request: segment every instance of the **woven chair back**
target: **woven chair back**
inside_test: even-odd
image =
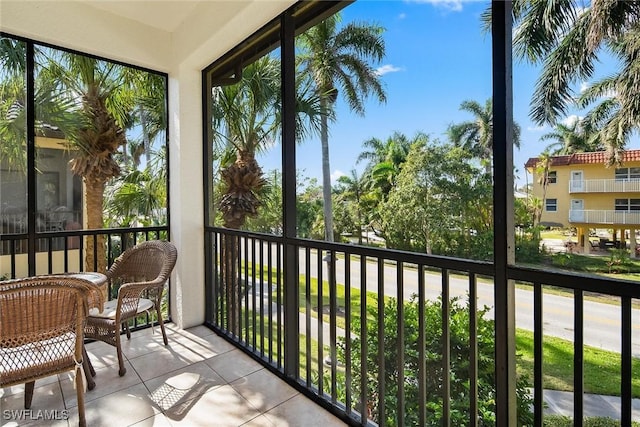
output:
[[[168,279],[175,264],[177,253],[174,245],[169,242],[156,240],[142,242],[122,253],[114,262],[107,273],[107,276],[114,281],[122,283],[158,281],[163,283]]]
[[[86,302],[93,285],[82,279],[67,277],[44,276],[40,277],[19,279],[0,282],[0,363],[1,368],[0,384],[4,386],[26,382],[74,368],[76,361],[82,360],[83,329],[87,314]]]

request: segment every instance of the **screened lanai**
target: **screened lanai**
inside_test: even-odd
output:
[[[149,421],[160,414],[169,425],[179,424],[192,408],[198,408],[198,419],[184,419],[207,426],[206,404],[224,406],[226,390],[250,403],[243,416],[227,425],[295,425],[302,402],[313,401],[315,422],[333,425],[516,425],[525,418],[530,425],[541,426],[545,417],[544,345],[549,317],[546,288],[553,286],[566,291],[571,333],[565,336],[571,343],[571,416],[578,426],[586,413],[583,359],[590,306],[584,301],[587,292],[604,294],[616,301],[615,321],[606,332],[617,337],[621,425],[631,425],[637,319],[637,290],[622,279],[570,273],[516,263],[516,227],[514,221],[514,108],[512,2],[494,1],[474,6],[488,14],[483,55],[488,66],[474,71],[482,75],[482,83],[468,90],[492,100],[492,148],[490,165],[476,164],[475,174],[486,177],[488,258],[446,256],[401,248],[380,247],[301,234],[300,165],[308,158],[321,159],[303,144],[306,115],[315,104],[317,118],[331,116],[321,98],[301,105],[299,93],[331,94],[335,87],[313,93],[313,84],[297,76],[304,59],[299,43],[303,33],[339,13],[348,16],[352,2],[236,1],[73,1],[53,2],[1,0],[1,35],[24,46],[26,171],[24,207],[26,228],[3,234],[3,277],[105,268],[114,259],[116,245],[157,238],[171,240],[178,250],[178,260],[167,289],[166,313],[170,321],[170,346],[160,346],[148,328],[134,333],[125,352],[137,375],[139,391]],[[46,152],[62,164],[64,143],[39,133],[37,94],[38,54],[50,50],[91,58],[159,78],[166,115],[164,132],[158,135],[159,152],[166,146],[166,203],[159,208],[161,223],[106,227],[101,231],[89,225],[83,185],[60,165],[55,198],[74,215],[79,228],[39,228],[37,212],[50,192],[35,167]],[[261,123],[256,134],[267,137],[281,192],[276,195],[275,224],[243,223],[249,199],[264,194],[240,188],[225,193],[223,184],[250,178],[264,185],[246,150],[236,148],[240,137],[229,111],[243,119]],[[178,408],[167,409],[153,396],[167,376],[183,374],[217,375],[205,393]],[[269,111],[259,112],[233,89],[263,62],[272,67],[256,80],[275,94]],[[516,321],[523,299],[531,321],[532,355],[526,386],[517,367]],[[94,344],[94,363],[103,368],[110,387],[120,379],[107,373],[113,362],[106,349]],[[446,45],[443,31],[431,33],[419,42]],[[157,375],[149,369],[152,351],[166,369]],[[430,343],[440,349],[438,358],[430,364]],[[341,119],[354,128],[366,126],[353,117]],[[434,111],[441,107],[439,99],[424,101]],[[436,303],[463,298],[465,306]],[[454,328],[463,328],[466,338],[459,342]],[[491,312],[491,323],[484,323],[485,312]],[[279,395],[269,402],[270,387]],[[404,327],[414,317],[415,329]],[[235,103],[241,110],[223,109]],[[92,405],[100,412],[100,398]],[[410,55],[420,57],[420,48]]]

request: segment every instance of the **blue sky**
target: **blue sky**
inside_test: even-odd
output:
[[[458,109],[463,100],[475,100],[482,105],[491,95],[491,36],[482,32],[480,14],[488,7],[489,1],[425,0],[406,1],[360,0],[342,10],[343,23],[354,21],[375,23],[385,28],[386,57],[378,66],[387,94],[387,102],[381,105],[373,100],[367,101],[365,117],[361,117],[350,111],[340,98],[337,104],[336,121],[330,125],[330,157],[332,177],[347,174],[354,168],[360,173],[365,165],[356,163],[357,156],[363,151],[362,142],[374,137],[384,140],[397,130],[411,137],[420,131],[430,135],[431,139],[446,140],[444,133],[449,125],[472,119],[469,114]],[[539,142],[540,137],[553,129],[538,126],[529,119],[529,104],[540,69],[514,59],[514,118],[521,128],[521,149],[514,149],[514,163],[517,169],[516,178],[520,186],[526,182],[524,164],[528,158],[537,156],[551,141]],[[318,137],[298,145],[297,166],[305,176],[321,179],[321,151]],[[258,159],[266,171],[280,166],[279,145]],[[600,66],[600,75],[609,72],[615,67],[610,60]],[[587,83],[576,82],[576,92]],[[578,116],[585,112],[571,111]]]

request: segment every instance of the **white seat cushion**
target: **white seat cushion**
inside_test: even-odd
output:
[[[89,311],[89,316],[94,317],[100,318],[115,319],[117,306],[117,300],[109,300],[104,304],[102,312],[99,312],[97,308],[91,308]],[[138,305],[137,313],[142,313],[148,310],[153,309],[154,305],[152,301],[148,299],[144,298],[140,298]]]
[[[140,313],[153,309],[154,305],[152,301],[148,299],[144,298],[140,298],[139,301],[138,306],[137,313]]]
[[[110,300],[104,303],[102,312],[99,312],[97,308],[91,308],[89,311],[89,316],[94,317],[111,319],[115,319],[116,315],[117,304],[117,300]]]

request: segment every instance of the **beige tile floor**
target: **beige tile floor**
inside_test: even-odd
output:
[[[257,427],[278,426],[331,427],[345,424],[321,408],[204,326],[180,330],[174,325],[168,325],[169,346],[162,345],[162,337],[157,329],[154,335],[150,329],[134,332],[130,341],[123,339],[123,351],[126,356],[127,374],[119,378],[115,348],[99,342],[88,344],[88,350],[93,364],[97,372],[95,389],[85,394],[85,408],[88,427],[153,426],[161,427],[182,426],[196,427],[201,426],[250,426]],[[0,426],[75,426],[78,422],[76,395],[70,373],[37,381],[30,413],[22,411],[24,402],[23,385],[0,389]],[[66,418],[57,420],[46,418]]]

